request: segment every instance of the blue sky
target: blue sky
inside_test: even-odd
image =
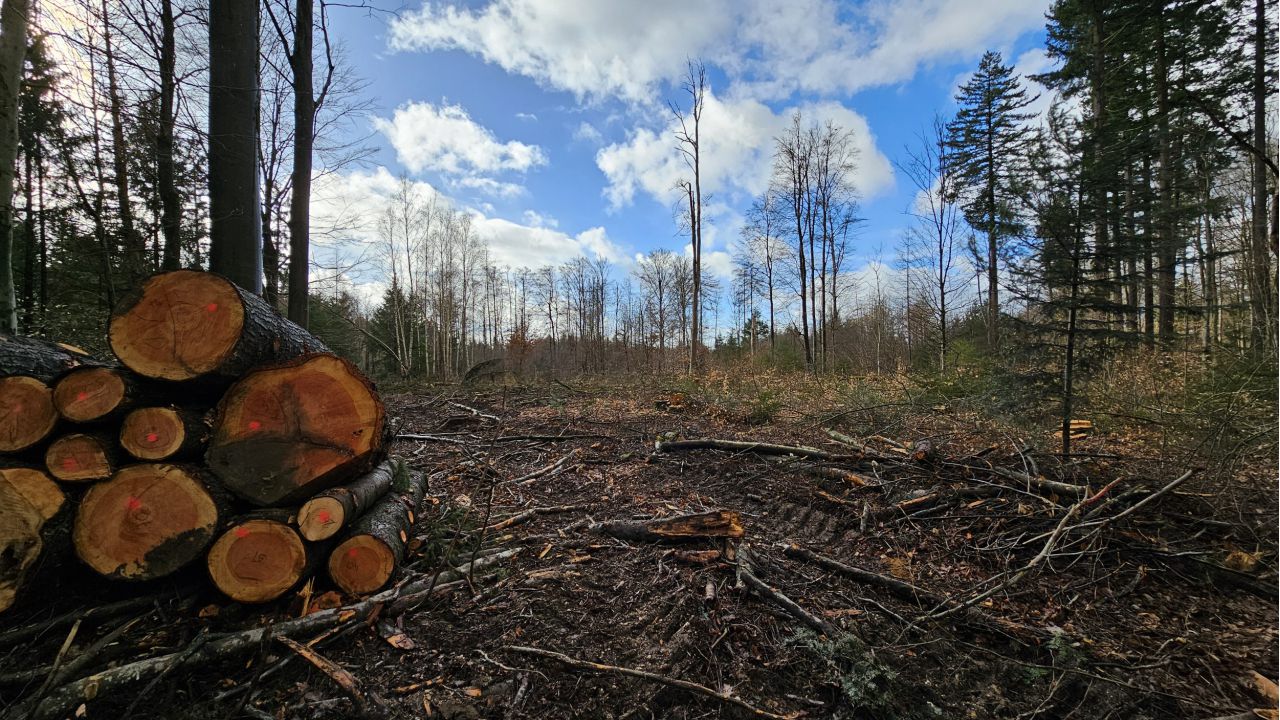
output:
[[[393,13],[332,8],[332,25],[376,109],[359,130],[378,148],[369,165],[324,179],[317,189],[314,212],[319,223],[342,213],[345,235],[368,242],[377,211],[400,174],[430,186],[476,215],[476,230],[488,238],[496,262],[514,266],[561,262],[578,253],[607,255],[624,268],[635,255],[660,246],[679,251],[687,244],[674,222],[675,180],[682,174],[667,101],[684,101],[679,86],[687,58],[701,58],[708,67],[712,93],[704,119],[704,186],[709,190],[704,235],[706,264],[712,272],[728,272],[728,254],[750,201],[766,184],[773,139],[793,109],[852,130],[860,151],[857,177],[865,222],[856,243],[850,271],[882,254],[889,262],[915,193],[893,166],[937,112],[950,113],[954,91],[988,48],[998,50],[1023,73],[1043,70],[1044,0],[932,0],[841,2],[826,0],[492,0],[468,3],[410,0]],[[377,267],[366,267],[355,279],[370,288],[379,286]]]

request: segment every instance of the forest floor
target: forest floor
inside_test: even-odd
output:
[[[1100,430],[1078,441],[1070,463],[1052,456],[1052,427],[1030,437],[958,407],[891,402],[862,407],[766,397],[726,401],[711,391],[554,384],[537,388],[435,388],[386,398],[401,435],[394,452],[430,474],[429,498],[417,524],[413,566],[426,573],[499,548],[518,551],[404,614],[340,636],[324,635],[312,646],[359,682],[370,717],[449,718],[737,718],[754,716],[873,718],[1212,718],[1269,706],[1253,676],[1277,677],[1276,480],[1273,459],[1245,462],[1226,480],[1187,456],[1165,461],[1160,437]],[[260,678],[287,649],[278,644],[87,704],[86,717],[160,717],[340,718],[353,716],[349,695],[322,672],[300,661]],[[259,607],[233,606],[210,594],[150,606],[115,638],[117,660],[181,649],[206,630],[214,632],[283,621],[298,612],[297,598]],[[745,535],[669,544],[623,541],[593,530],[592,521],[666,518],[712,510],[739,512]],[[0,651],[0,701],[31,691],[11,674],[53,661],[66,628]],[[654,454],[655,441],[698,437],[816,447],[838,456],[824,459],[705,449]],[[711,693],[579,664],[515,648],[530,648],[697,684]],[[32,621],[86,601],[70,594],[3,625]],[[121,627],[128,616],[82,629],[81,645]],[[1086,489],[1075,496],[1027,480],[1042,477]],[[856,578],[814,561],[815,554],[866,572]],[[866,444],[859,451],[831,440],[828,427]],[[772,592],[742,582],[742,559]],[[924,439],[934,454],[918,462],[908,450]]]

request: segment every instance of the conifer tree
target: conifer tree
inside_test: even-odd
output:
[[[1000,53],[988,51],[982,58],[974,76],[961,87],[956,97],[959,108],[947,128],[948,144],[954,151],[954,162],[964,199],[963,204],[967,223],[986,235],[987,243],[985,260],[988,279],[988,341],[994,348],[999,338],[999,260],[1002,243],[1022,232],[1022,224],[1015,209],[1014,194],[1025,173],[1024,159],[1033,131],[1025,124],[1033,115],[1024,111],[1037,98],[1029,95],[1011,68],[1003,63]]]

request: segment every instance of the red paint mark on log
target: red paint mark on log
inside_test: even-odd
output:
[[[79,401],[85,401],[88,397],[88,393],[85,391],[81,391],[77,393],[76,400]]]
[[[351,548],[346,553],[347,557],[351,558],[355,558],[358,554],[358,550],[355,548]]]
[[[78,463],[76,459],[72,458],[67,458],[62,461],[62,467],[69,470],[78,468]]]
[[[319,522],[323,524],[327,524],[331,522],[331,514],[326,510],[321,510],[317,515]]]
[[[154,432],[151,432],[146,434],[145,438],[148,443],[154,443],[158,441],[158,434]]]
[[[129,511],[136,511],[142,507],[142,503],[140,499],[136,497],[129,497],[126,502],[126,509]]]
[[[205,308],[208,313],[215,313],[218,309],[218,304],[212,302],[207,304]]]
[[[236,538],[243,538],[247,537],[251,533],[247,528],[243,527],[237,527],[234,531]]]
[[[250,431],[255,431],[261,428],[261,424],[258,420],[253,420],[248,423],[248,427]]]

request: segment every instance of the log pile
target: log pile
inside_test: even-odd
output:
[[[35,597],[45,568],[59,575],[73,562],[110,581],[138,582],[169,576],[181,568],[204,562],[212,584],[236,602],[257,603],[279,598],[320,568],[327,568],[337,586],[356,596],[382,589],[398,571],[425,487],[424,476],[386,458],[387,434],[384,407],[373,386],[354,365],[330,352],[320,340],[280,315],[263,300],[215,274],[182,270],[154,275],[122,300],[111,316],[107,335],[114,358],[104,362],[75,347],[33,338],[0,335],[0,559],[0,613],[29,591]]]

